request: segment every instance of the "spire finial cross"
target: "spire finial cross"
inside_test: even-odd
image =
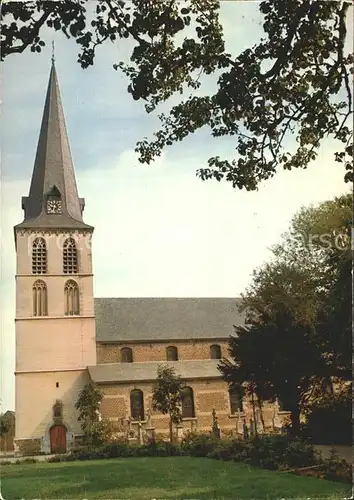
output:
[[[52,56],[51,61],[52,59],[52,64],[54,64],[55,60],[55,44],[53,39],[52,44]]]

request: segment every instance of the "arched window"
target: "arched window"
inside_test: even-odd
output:
[[[64,290],[65,310],[65,315],[80,315],[79,298],[79,289],[77,284],[74,280],[70,280],[66,282]]]
[[[47,291],[46,284],[41,280],[37,280],[33,285],[33,316],[47,316]]]
[[[166,350],[166,355],[167,361],[177,361],[178,359],[178,352],[177,347],[173,346],[169,346]]]
[[[211,359],[221,359],[221,349],[220,345],[215,344],[210,346],[210,355]]]
[[[140,389],[136,389],[131,391],[130,396],[131,416],[132,420],[144,420],[144,400],[143,393]]]
[[[123,347],[120,352],[121,356],[121,362],[124,363],[132,363],[133,361],[133,354],[132,349],[128,347]]]
[[[77,250],[75,242],[73,238],[69,238],[65,240],[63,248],[63,274],[78,274],[78,261]]]
[[[47,274],[47,252],[46,243],[43,238],[36,238],[33,243],[32,248],[32,274]]]
[[[230,411],[232,415],[238,413],[238,411],[242,412],[243,410],[242,398],[239,390],[233,388],[229,390]]]
[[[192,418],[195,416],[194,405],[193,391],[191,387],[185,387],[182,391],[181,397],[182,407],[182,417],[185,418]]]
[[[329,394],[333,394],[334,392],[333,383],[331,379],[329,378],[324,378],[321,382],[321,390],[325,393]]]
[[[325,391],[328,394],[334,394],[334,389],[332,381],[330,381],[326,384]]]

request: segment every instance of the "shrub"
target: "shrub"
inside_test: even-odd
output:
[[[287,435],[275,435],[256,438],[251,441],[250,458],[250,463],[267,469],[276,470],[284,470],[299,467],[306,467],[315,464],[318,458],[313,446],[300,440],[291,440]]]
[[[319,457],[314,448],[312,444],[307,443],[301,440],[294,440],[289,442],[285,452],[285,459],[286,463],[289,468],[302,467],[310,466],[315,464],[319,462]]]
[[[235,439],[231,440],[227,440],[218,442],[212,450],[208,453],[207,458],[215,458],[218,460],[232,460],[236,461],[247,462],[249,458],[249,452],[250,444],[246,441],[242,441],[239,439]]]
[[[4,460],[6,461],[2,461],[0,462],[0,466],[7,465],[13,464],[12,463],[12,462],[8,460]]]
[[[26,459],[22,460],[22,463],[37,463],[37,460],[34,458],[24,458]]]
[[[138,444],[129,445],[121,443],[119,444],[111,444],[104,447],[104,451],[107,456],[111,458],[116,457],[131,457],[154,456],[177,456],[182,454],[181,446],[168,442],[153,442],[143,445],[136,445]]]
[[[82,446],[74,448],[68,455],[57,455],[48,459],[47,461],[52,462],[99,459],[114,458],[144,457],[151,456],[161,456],[165,457],[172,456],[178,456],[182,454],[182,450],[180,446],[166,442],[149,443],[145,445],[131,444],[129,445],[123,442],[111,443],[104,446],[94,448]]]
[[[202,456],[222,460],[231,460],[243,462],[271,470],[284,470],[299,467],[304,467],[312,465],[317,462],[318,458],[312,445],[299,441],[291,441],[289,437],[285,435],[279,435],[259,437],[246,441],[237,439],[229,440],[219,440],[210,435],[196,434],[190,434],[182,443],[182,450],[189,455],[196,456]]]
[[[255,438],[249,441],[250,446],[248,451],[249,455],[249,463],[271,470],[282,469],[286,468],[286,466],[284,458],[289,441],[286,436],[267,436],[263,437]]]
[[[350,484],[352,483],[352,465],[349,465],[344,459],[340,459],[338,455],[332,451],[330,458],[324,461],[324,466],[322,470],[323,473],[322,478],[333,481],[337,481]]]
[[[130,448],[133,448],[133,445],[128,445],[127,443],[119,442],[120,443],[115,443],[107,444],[107,445],[103,447],[104,452],[106,453],[108,458],[126,457],[130,456]]]
[[[87,460],[98,459],[109,458],[109,456],[105,448],[93,448],[89,447],[91,448],[84,449],[78,452],[69,454],[70,455],[63,456],[63,461],[67,461],[68,457],[70,457],[70,460]]]
[[[184,453],[192,456],[199,457],[206,457],[209,453],[213,451],[220,442],[221,441],[210,434],[201,434],[191,433],[182,440],[181,447]]]
[[[173,456],[179,456],[183,454],[183,452],[182,448],[178,444],[174,444],[168,441],[164,441],[166,442],[162,442],[150,443],[147,447],[149,451],[150,451],[152,455],[150,456],[160,456],[164,457]]]
[[[64,461],[66,461],[67,457],[68,456],[62,455],[55,455],[51,457],[49,457],[45,460],[50,463],[54,463]]]
[[[76,445],[72,447],[71,448],[70,453],[80,453],[82,451],[87,450],[88,447],[86,445],[82,444],[78,445]]]
[[[307,419],[306,423],[303,427],[304,436],[311,439],[311,441],[317,444],[333,444],[352,445],[352,397],[350,387],[338,394],[326,394],[320,399],[313,402],[309,407],[307,411]]]
[[[129,445],[123,442],[117,443],[111,443],[99,448],[77,448],[67,455],[59,455],[46,459],[50,462],[128,457],[148,457],[158,456],[163,457],[176,456],[184,454],[197,457],[207,457],[213,459],[238,461],[272,470],[285,470],[309,467],[315,464],[321,465],[321,467],[314,469],[313,473],[323,478],[338,481],[351,482],[351,467],[334,455],[329,459],[321,462],[312,445],[300,440],[292,440],[286,435],[278,435],[257,437],[247,441],[236,439],[220,440],[209,434],[202,434],[190,433],[184,439],[180,445],[163,442],[153,442],[143,445]],[[37,460],[28,459],[32,462]]]

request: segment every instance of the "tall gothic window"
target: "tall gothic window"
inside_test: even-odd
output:
[[[73,238],[69,238],[65,240],[63,248],[63,274],[77,274],[78,270],[78,259],[77,250],[75,242]]]
[[[181,396],[182,404],[182,417],[185,418],[190,418],[195,417],[194,403],[193,390],[191,387],[184,387],[182,391],[182,398]]]
[[[121,362],[124,363],[132,363],[133,361],[133,354],[132,349],[128,347],[123,347],[120,352],[121,356]]]
[[[232,388],[229,390],[229,394],[230,408],[231,414],[235,414],[239,412],[238,411],[242,412],[243,410],[242,398],[239,390],[235,389],[236,388]]]
[[[332,380],[330,378],[326,378],[322,380],[321,384],[321,388],[323,392],[328,394],[332,394],[334,393],[334,389]]]
[[[33,285],[33,316],[47,316],[47,291],[46,284],[41,280],[37,280]]]
[[[32,248],[32,274],[47,274],[47,252],[46,243],[43,238],[36,238],[33,243]]]
[[[66,282],[64,290],[65,306],[65,315],[80,315],[79,298],[79,288],[77,284],[74,280],[70,280]]]
[[[135,389],[131,391],[130,396],[131,416],[132,420],[144,420],[144,400],[143,393],[140,389]]]
[[[220,345],[215,344],[210,346],[210,355],[211,359],[221,359],[221,349]]]
[[[173,346],[169,346],[166,350],[166,355],[167,361],[177,361],[178,359],[178,354],[177,347]]]

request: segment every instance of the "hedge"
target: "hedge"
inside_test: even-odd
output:
[[[205,457],[210,459],[225,460],[247,463],[251,465],[271,470],[290,471],[316,466],[314,470],[317,476],[326,479],[347,483],[351,483],[352,477],[351,466],[333,454],[329,459],[322,461],[312,445],[300,440],[293,440],[285,435],[280,435],[259,437],[248,440],[230,439],[220,440],[209,434],[194,434],[190,433],[180,444],[172,444],[168,442],[154,442],[144,445],[130,445],[124,442],[112,443],[96,448],[79,447],[64,455],[56,455],[47,459],[48,462],[117,458],[142,457],[165,457],[185,455],[197,457]]]

